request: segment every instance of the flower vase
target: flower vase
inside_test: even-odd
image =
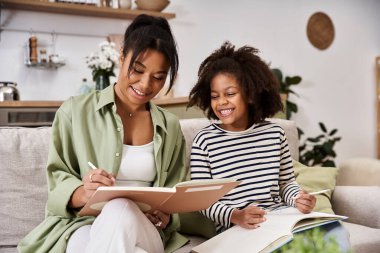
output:
[[[105,75],[98,75],[96,78],[96,84],[95,89],[98,90],[102,90],[110,85],[110,83],[109,76]]]

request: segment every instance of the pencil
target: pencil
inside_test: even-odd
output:
[[[324,190],[313,192],[307,194],[311,195],[316,195],[328,192],[330,191],[330,189],[326,189]]]
[[[97,169],[95,165],[94,165],[89,161],[88,160],[88,164],[91,169],[96,170]]]

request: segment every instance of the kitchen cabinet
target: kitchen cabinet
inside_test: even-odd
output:
[[[123,19],[133,19],[137,16],[141,14],[147,14],[153,16],[158,16],[163,17],[167,19],[171,19],[175,17],[175,13],[169,13],[149,11],[134,9],[115,9],[108,7],[99,7],[92,5],[84,5],[71,3],[51,2],[46,1],[24,0],[0,0],[0,5],[1,9],[13,9],[33,11],[53,13],[75,15],[84,16],[101,17]]]

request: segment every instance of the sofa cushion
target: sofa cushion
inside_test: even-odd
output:
[[[46,127],[40,128],[0,128],[0,169],[1,173],[0,182],[0,198],[1,202],[0,217],[0,247],[6,245],[15,245],[31,230],[43,220],[44,216],[44,208],[47,198],[47,191],[45,170],[46,164],[50,133],[50,128]]]
[[[380,197],[380,186],[336,186],[335,190],[332,197],[333,207],[335,212],[340,215],[348,216],[348,222],[362,225],[374,228],[380,229],[380,214],[379,216],[380,205],[379,201]]]
[[[339,169],[331,167],[309,167],[302,164],[298,162],[293,160],[294,169],[296,178],[296,180],[303,190],[310,192],[318,191],[326,189],[331,189],[331,191],[323,194],[316,195],[317,201],[314,210],[315,211],[327,213],[334,213],[332,207],[331,203],[331,199],[332,193],[335,187],[337,173]]]
[[[379,252],[380,246],[380,229],[377,229],[364,226],[346,222],[343,222],[343,226],[347,229],[350,235],[350,241],[353,252],[358,253],[360,253]]]

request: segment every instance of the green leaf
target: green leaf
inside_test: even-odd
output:
[[[331,160],[327,160],[322,163],[322,167],[336,167],[335,163],[333,163],[335,162]]]
[[[310,137],[306,139],[308,140],[306,141],[309,141],[313,143],[318,143],[320,139],[321,138],[314,137]]]
[[[333,136],[338,130],[337,129],[333,129],[329,134],[331,136]]]
[[[294,103],[288,100],[286,103],[287,108],[291,111],[296,113],[298,110],[298,106]]]
[[[319,125],[321,129],[324,133],[327,133],[327,130],[325,126],[322,122],[319,122]]]
[[[289,85],[295,85],[300,83],[302,79],[300,76],[296,76],[290,77],[287,76],[285,79],[285,82]]]

